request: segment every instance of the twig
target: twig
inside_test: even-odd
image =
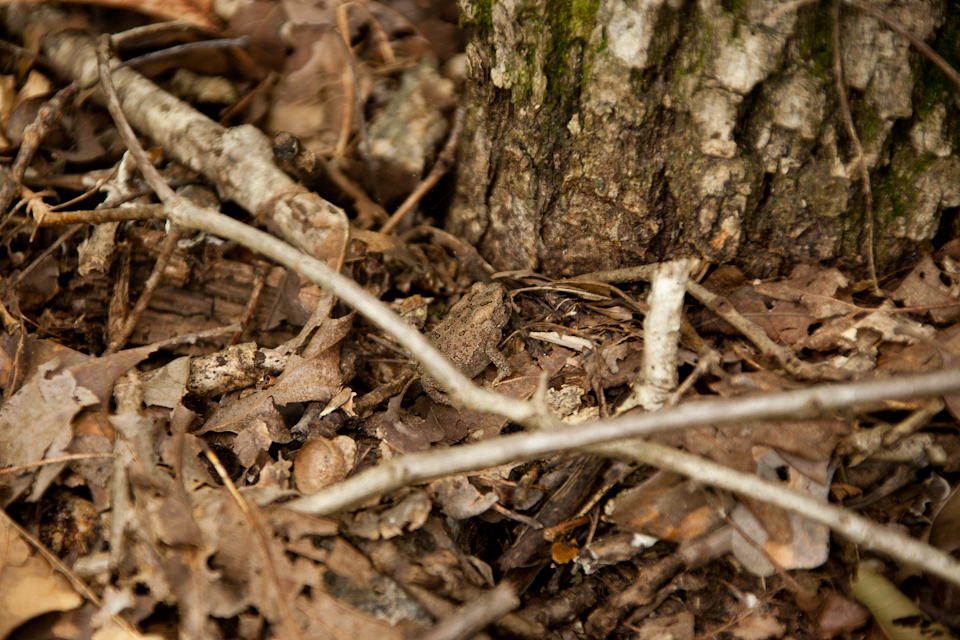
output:
[[[344,71],[347,76],[345,80],[347,101],[352,102],[352,113],[356,116],[360,138],[358,149],[363,160],[367,173],[368,182],[374,191],[374,197],[379,200],[379,187],[375,177],[374,160],[371,154],[365,117],[363,113],[363,106],[360,95],[360,90],[356,75],[353,53],[347,41],[349,30],[342,32],[339,23],[337,28],[330,28],[342,49],[348,66]],[[343,156],[352,122],[352,118],[348,117],[343,120],[341,134],[336,149],[336,156]],[[338,17],[343,10],[343,4],[338,11]],[[345,18],[342,27],[346,26]]]
[[[239,38],[206,40],[176,45],[128,59],[116,65],[115,70],[120,68],[182,56],[196,50],[224,48],[246,48],[249,44],[249,37],[243,36]]]
[[[739,472],[703,458],[668,447],[649,443],[621,442],[590,449],[596,452],[630,459],[680,473],[698,481],[772,504],[824,525],[866,549],[880,551],[895,559],[916,567],[960,586],[960,562],[951,556],[918,540],[832,504],[822,502],[751,474]]]
[[[508,581],[504,581],[493,589],[484,593],[479,597],[461,608],[457,613],[438,623],[430,629],[422,636],[422,640],[467,640],[483,629],[511,611],[520,606],[520,601],[516,593],[516,587]]]
[[[665,400],[678,384],[679,339],[686,283],[690,281],[690,271],[696,268],[698,261],[691,259],[682,259],[661,264],[653,280],[647,301],[648,309],[644,319],[644,336],[643,369],[632,384],[631,393],[618,409],[618,414],[638,406],[647,411],[653,411],[661,408]]]
[[[635,581],[612,595],[608,600],[589,614],[585,626],[588,636],[595,638],[604,638],[612,635],[621,617],[631,608],[649,602],[654,592],[684,565],[683,555],[678,551],[660,559],[650,566],[645,566]]]
[[[78,210],[47,213],[41,220],[37,221],[38,225],[43,227],[78,223],[87,224],[99,224],[104,222],[127,221],[132,220],[165,219],[166,215],[162,204],[144,204],[131,207],[122,207],[88,210]]]
[[[570,280],[581,281],[581,280],[607,283],[609,284],[628,283],[636,282],[640,280],[649,281],[653,278],[659,266],[657,263],[651,264],[604,271],[598,271],[582,275]]]
[[[255,516],[247,503],[240,494],[236,487],[217,457],[209,448],[203,440],[199,440],[206,458],[214,467],[229,493],[246,517],[256,534],[261,545],[267,567],[276,593],[282,616],[290,631],[298,640],[302,637],[298,626],[293,618],[289,605],[283,591],[275,563],[270,551],[269,541],[259,519]]]
[[[4,512],[0,514],[0,519],[5,520],[5,526],[13,529],[49,563],[53,568],[64,576],[75,590],[86,598],[98,608],[102,608],[102,603],[99,598],[84,581],[74,574],[72,570],[66,565],[54,554],[35,538],[18,523]],[[129,630],[129,626],[120,619],[114,618],[119,622]],[[5,553],[9,554],[9,548],[5,548]]]
[[[447,141],[431,172],[414,190],[391,216],[387,223],[380,229],[380,233],[390,233],[403,218],[416,207],[419,202],[436,184],[440,179],[453,165],[455,161],[455,152],[464,124],[466,109],[461,106],[455,112],[454,123]]]
[[[269,265],[257,259],[253,264],[254,278],[253,286],[243,310],[240,316],[239,322],[241,329],[234,333],[227,345],[236,345],[239,341],[244,331],[249,328],[249,324],[258,303],[264,287]]]
[[[102,355],[106,356],[115,353],[125,345],[147,307],[161,281],[166,267],[169,262],[181,236],[180,227],[171,224],[168,229],[154,266],[134,307],[128,315],[117,335],[113,339]]]
[[[373,39],[376,41],[379,52],[382,59],[385,64],[390,65],[395,62],[395,57],[389,39],[380,23],[364,4],[357,2],[347,2],[338,6],[337,11],[337,24],[342,33],[348,33],[348,17],[346,14],[347,9],[356,9],[365,15],[368,21]]]
[[[232,324],[183,335],[156,342],[151,345],[146,345],[154,348],[154,350],[172,347],[183,344],[194,344],[201,341],[215,338],[227,334],[233,333],[241,329],[239,324],[234,323]]]
[[[39,146],[50,130],[52,126],[60,120],[67,102],[72,99],[78,89],[77,84],[69,84],[41,106],[33,123],[27,126],[23,133],[23,139],[16,159],[9,172],[0,192],[0,215],[4,214],[9,208],[21,187],[24,174]],[[0,230],[4,226],[12,213],[11,211],[0,223]]]
[[[97,193],[104,184],[115,176],[119,170],[119,165],[116,165],[102,176],[93,187],[87,190],[74,198],[56,205],[49,208],[49,212],[54,212],[63,210]],[[38,219],[38,225],[43,223]]]
[[[901,376],[880,381],[815,386],[800,390],[692,403],[650,414],[632,415],[589,423],[587,427],[573,425],[540,432],[513,434],[490,441],[397,458],[317,493],[294,501],[285,505],[296,510],[317,515],[329,514],[411,483],[427,481],[448,475],[485,469],[509,462],[528,460],[598,444],[707,425],[716,425],[788,418],[799,419],[810,418],[862,404],[869,404],[898,399],[944,395],[960,388],[960,367],[910,376]]]
[[[44,258],[50,255],[60,247],[65,242],[82,228],[84,225],[78,224],[69,228],[60,235],[55,241],[36,257],[32,263],[22,271],[14,281],[13,287],[24,281],[25,278],[42,262]]]
[[[691,280],[687,284],[687,291],[717,315],[726,321],[739,331],[765,354],[772,355],[788,373],[802,380],[837,380],[847,378],[850,374],[832,367],[812,365],[803,361],[789,348],[772,341],[763,329],[740,314],[726,298],[713,293],[701,285]]]
[[[367,229],[372,228],[374,222],[388,219],[388,215],[381,205],[375,202],[357,185],[344,174],[335,160],[327,160],[323,158],[318,158],[318,162],[330,180],[346,194],[354,200],[354,205],[357,211],[357,216],[354,222],[358,228]]]
[[[855,161],[860,172],[864,196],[864,222],[865,248],[867,256],[867,265],[872,283],[874,295],[883,297],[877,278],[874,259],[874,218],[872,192],[869,173],[864,153],[850,111],[843,79],[843,73],[841,57],[840,22],[840,14],[841,4],[838,0],[832,4],[832,26],[834,79],[842,113],[848,134],[854,146],[856,157]]]
[[[484,260],[475,247],[459,237],[437,228],[429,225],[420,225],[409,230],[399,236],[399,240],[405,245],[412,242],[421,235],[427,235],[438,245],[446,249],[452,253],[462,271],[475,281],[489,284],[493,282],[491,275],[496,270]]]
[[[291,169],[302,182],[309,187],[318,183],[320,177],[324,174],[339,188],[353,200],[358,215],[355,224],[364,229],[370,228],[375,221],[387,220],[388,216],[384,209],[368,197],[366,193],[342,173],[335,162],[318,157],[312,150],[304,146],[301,140],[290,132],[282,131],[275,136],[272,147],[275,156],[288,163]]]
[[[68,461],[77,460],[103,458],[113,458],[115,454],[109,453],[79,453],[75,454],[67,454],[51,458],[47,458],[40,460],[15,466],[0,468],[0,475],[13,474],[28,469],[52,464],[56,464]]]
[[[32,60],[39,65],[49,68],[54,68],[49,60],[40,53],[14,44],[5,40],[0,40],[0,50],[4,50],[16,56],[21,56]]]
[[[900,35],[907,39],[922,53],[947,75],[949,79],[960,87],[960,74],[944,59],[935,52],[932,48],[897,21],[887,15],[882,11],[870,5],[854,0],[842,0],[844,4],[854,7],[875,18]]]

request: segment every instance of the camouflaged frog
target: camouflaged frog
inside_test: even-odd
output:
[[[439,350],[469,378],[473,378],[480,374],[492,360],[499,370],[495,383],[513,371],[510,365],[497,348],[501,338],[502,330],[510,318],[511,309],[504,286],[498,282],[488,285],[478,283],[454,305],[443,319],[427,336]],[[418,367],[424,391],[438,403],[449,405],[449,400],[438,381]]]

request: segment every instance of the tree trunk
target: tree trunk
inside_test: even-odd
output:
[[[642,264],[683,255],[701,255],[713,263],[734,262],[751,278],[782,274],[801,261],[827,263],[866,273],[865,197],[856,156],[834,86],[830,4],[809,5],[771,17],[784,4],[770,0],[552,0],[479,2],[460,0],[462,15],[474,32],[467,51],[469,115],[461,147],[457,193],[447,228],[473,242],[498,270],[533,269],[557,276]],[[882,275],[956,231],[956,207],[960,206],[960,164],[951,144],[957,127],[953,85],[902,37],[858,9],[844,5],[840,23],[844,79],[852,113],[870,173],[874,204],[876,265]],[[897,0],[883,3],[881,10],[944,52],[957,50],[955,38],[960,21],[944,0]]]

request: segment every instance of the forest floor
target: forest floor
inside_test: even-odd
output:
[[[454,3],[367,3],[336,6],[254,3],[237,11],[226,29],[198,3],[125,0],[114,9],[36,4],[3,11],[7,42],[0,47],[0,115],[2,119],[0,407],[0,547],[0,639],[5,638],[515,638],[717,638],[949,637],[960,630],[960,506],[958,240],[880,281],[881,289],[828,266],[806,265],[775,281],[749,281],[736,267],[686,260],[558,281],[537,273],[494,273],[472,247],[441,230],[451,200],[466,62]],[[111,63],[113,90],[96,79],[98,48],[103,70]],[[139,139],[125,134],[109,96],[133,124]]]

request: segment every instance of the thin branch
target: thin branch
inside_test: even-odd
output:
[[[870,183],[870,178],[865,156],[850,111],[845,89],[841,56],[840,23],[840,13],[841,3],[837,0],[832,4],[832,26],[834,79],[842,113],[848,134],[854,146],[856,157],[855,161],[861,175],[864,197],[864,231],[865,239],[864,244],[867,257],[867,265],[871,279],[874,294],[879,297],[883,297],[877,278],[874,259],[874,217],[872,191]]]
[[[121,207],[87,210],[78,210],[47,213],[37,224],[41,227],[83,223],[88,224],[99,224],[104,222],[127,221],[132,220],[165,219],[166,215],[162,204],[144,204],[131,207]]]
[[[88,189],[83,193],[69,200],[56,205],[49,208],[49,212],[54,212],[61,211],[82,201],[97,193],[104,184],[115,176],[119,170],[119,164],[113,168],[106,172],[96,183],[92,188]],[[38,225],[43,223],[38,219]]]
[[[765,354],[773,356],[788,373],[802,380],[836,380],[848,378],[851,374],[826,365],[813,365],[800,359],[793,350],[770,339],[762,328],[739,313],[729,300],[713,293],[701,285],[691,280],[687,282],[687,292],[706,306],[714,313],[734,327]]]
[[[14,466],[0,468],[0,475],[5,475],[15,473],[32,468],[76,460],[104,458],[113,458],[115,454],[109,453],[79,453],[75,454],[67,454],[63,455]]]
[[[352,112],[356,115],[360,139],[358,149],[366,167],[368,181],[374,191],[374,197],[379,200],[379,185],[375,178],[376,172],[368,138],[368,134],[359,85],[356,74],[355,62],[351,48],[346,40],[349,36],[349,30],[341,31],[347,24],[344,16],[343,20],[338,20],[338,27],[330,29],[341,46],[347,63],[345,82],[348,86],[347,99],[353,103]],[[352,118],[344,118],[343,127],[336,149],[336,156],[342,156],[344,151],[349,133]],[[342,4],[338,10],[338,17],[343,16],[345,8]]]
[[[629,459],[680,473],[703,483],[757,499],[793,512],[824,525],[864,548],[882,552],[895,559],[922,569],[929,574],[936,575],[956,585],[960,585],[960,562],[951,556],[921,541],[869,520],[837,505],[822,502],[751,474],[739,472],[703,458],[668,447],[649,443],[620,442],[613,445],[607,445],[591,448],[592,452]]]
[[[78,224],[69,228],[60,235],[55,241],[36,257],[32,263],[20,273],[14,281],[12,286],[15,286],[22,282],[45,258],[53,253],[65,242],[76,233],[82,229],[84,225]]]
[[[270,266],[259,260],[255,260],[253,264],[254,278],[253,284],[246,304],[240,315],[239,323],[241,327],[231,338],[228,342],[228,346],[230,346],[238,344],[243,332],[249,328],[249,324],[252,318],[258,304],[265,285],[267,274]]]
[[[422,640],[468,640],[488,626],[521,605],[516,592],[516,586],[506,580],[493,589],[485,592],[464,606],[455,614],[437,623],[422,636]]]
[[[244,514],[257,536],[264,554],[266,563],[277,597],[282,616],[289,629],[297,640],[302,638],[300,630],[293,617],[288,603],[283,591],[275,563],[270,551],[269,540],[260,522],[241,495],[217,457],[209,448],[203,440],[199,440],[206,458],[214,467],[221,480],[231,496]]]
[[[66,578],[74,589],[98,608],[102,608],[102,602],[93,590],[66,565],[42,543],[34,537],[18,523],[4,512],[0,516],[5,527],[9,527],[16,531],[21,537],[25,541],[37,551],[52,567]],[[129,625],[118,618],[113,618],[116,620],[129,629]],[[10,549],[5,547],[5,553],[9,554]]]
[[[115,353],[124,346],[141,318],[161,281],[165,270],[176,248],[181,235],[180,227],[171,224],[168,229],[152,271],[145,284],[141,294],[117,335],[113,339],[102,355],[106,356]]]
[[[0,191],[0,216],[7,211],[21,188],[24,175],[39,146],[50,130],[60,119],[68,101],[72,99],[78,90],[77,84],[70,84],[58,92],[41,106],[34,121],[25,128],[21,145],[15,160]],[[12,213],[12,210],[0,223],[1,230]]]
[[[880,381],[815,386],[800,390],[692,403],[654,413],[633,415],[592,422],[587,426],[571,425],[544,431],[508,435],[490,441],[396,458],[313,495],[290,502],[286,506],[299,511],[320,515],[329,514],[412,483],[428,481],[448,475],[476,471],[515,461],[529,460],[599,444],[702,426],[753,422],[765,420],[810,418],[858,405],[878,403],[890,400],[945,395],[960,389],[960,367],[910,376],[900,376]]]
[[[686,282],[690,282],[690,272],[699,264],[697,259],[682,259],[672,262],[663,263],[652,281],[650,292],[647,297],[648,311],[645,315],[643,327],[644,331],[643,370],[633,382],[631,393],[617,410],[618,415],[636,406],[648,411],[654,411],[662,407],[664,401],[678,385],[679,338],[682,321]]]
[[[846,4],[872,16],[900,35],[909,40],[918,50],[935,64],[952,81],[960,88],[960,74],[944,59],[935,52],[931,47],[901,24],[875,7],[855,0],[841,0]]]
[[[181,57],[198,50],[204,50],[226,48],[238,48],[245,49],[249,44],[249,39],[246,35],[238,38],[226,39],[228,38],[208,40],[179,44],[163,49],[147,53],[124,61],[115,66],[114,70],[121,68],[170,59],[176,57]]]
[[[411,193],[401,205],[391,216],[388,222],[380,229],[380,233],[390,233],[403,218],[409,213],[449,170],[454,165],[456,148],[463,128],[466,110],[464,107],[458,107],[454,117],[454,123],[447,141],[431,172]]]

